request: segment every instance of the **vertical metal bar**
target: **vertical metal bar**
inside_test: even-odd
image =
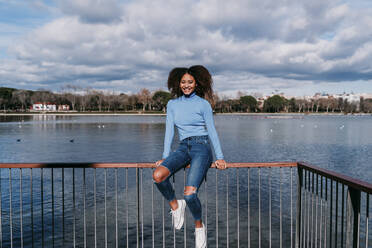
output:
[[[75,168],[72,169],[73,175],[73,180],[72,178],[73,184],[73,247],[77,246],[76,245],[76,208],[75,203],[76,205],[75,200]]]
[[[319,248],[323,247],[322,246],[322,235],[323,219],[323,176],[320,176],[320,219],[319,224],[320,222],[319,233]]]
[[[307,234],[307,247],[310,247],[310,215],[311,199],[310,201],[311,195],[311,185],[310,183],[311,179],[310,175],[310,171],[307,171],[307,178],[308,182],[307,187],[308,185],[307,190],[308,188],[307,193],[308,198],[307,201]]]
[[[1,182],[2,184],[1,177],[1,171],[2,171],[0,167],[0,247],[2,248],[3,246],[2,242],[3,238],[2,225],[2,191]]]
[[[329,239],[329,247],[331,248],[332,246],[332,235],[333,215],[332,217],[333,211],[333,181],[334,180],[330,179],[330,225],[329,236],[330,234]]]
[[[139,236],[140,228],[139,224],[140,220],[140,202],[139,181],[139,172],[137,167],[136,170],[136,218],[137,222],[136,223],[136,247],[139,248],[140,243]]]
[[[107,248],[108,243],[107,236],[107,168],[104,168],[104,225],[105,243],[105,248]],[[138,187],[138,184],[137,185]],[[138,243],[137,244],[138,246]]]
[[[96,194],[97,196],[96,185],[96,168],[94,168],[94,183],[93,181],[94,187],[94,247],[97,248],[97,199]]]
[[[345,201],[344,203],[345,195],[345,191],[344,193],[345,186],[346,185],[342,184],[342,200],[341,217],[341,248],[345,247],[344,246],[344,207]]]
[[[12,185],[11,172],[11,168],[9,168],[9,197],[10,195],[9,204],[9,216],[10,238],[10,242],[12,248],[13,246],[13,233],[12,216]]]
[[[206,240],[208,240],[208,203],[207,188],[208,188],[207,185],[207,175],[205,175],[205,186],[204,184],[205,188],[205,228],[206,236]]]
[[[314,245],[314,173],[311,173],[311,205],[311,234],[310,247],[313,247]]]
[[[280,172],[280,248],[282,248],[282,220],[283,219],[282,216],[282,167],[279,168]]]
[[[337,248],[338,242],[337,234],[338,230],[338,183],[336,180],[336,193],[335,210],[335,248]]]
[[[115,247],[118,248],[118,168],[115,168],[115,239]]]
[[[316,184],[315,205],[315,248],[317,248],[317,247],[318,241],[317,243],[318,237],[318,202],[319,194],[318,196],[319,186],[319,174],[316,174]]]
[[[64,168],[62,168],[62,200],[62,245],[64,248],[65,244],[65,233],[64,216],[65,211],[64,208],[64,176]],[[32,202],[32,185],[31,187],[31,204]],[[32,168],[31,170],[31,180],[32,178]],[[33,225],[31,226],[32,230],[33,230]],[[33,212],[31,209],[31,213],[33,214]],[[33,218],[32,219],[33,221]]]
[[[290,167],[290,223],[291,228],[290,241],[290,247],[293,248],[293,167]]]
[[[165,210],[165,200],[166,199],[162,198],[162,236],[163,248],[165,248],[165,212],[164,214]]]
[[[218,213],[219,215],[218,208],[218,169],[215,169],[216,183],[216,189],[215,187],[216,193],[216,216],[215,214],[216,222],[216,248],[218,248],[218,240],[219,236],[218,229]]]
[[[144,216],[143,207],[143,168],[140,168],[140,197],[141,197],[140,201],[141,217],[141,238],[142,248],[144,247],[144,223],[143,214]]]
[[[51,168],[51,187],[52,203],[52,247],[54,247],[55,241],[55,231],[54,224],[55,226],[54,221],[54,170],[55,169]]]
[[[237,247],[239,248],[240,246],[240,238],[239,235],[240,237],[239,216],[240,215],[239,210],[240,206],[239,199],[239,168],[236,168],[236,174],[237,190]]]
[[[368,248],[369,232],[368,234],[369,226],[369,195],[370,194],[366,193],[366,226],[365,243],[365,247]]]
[[[126,238],[127,246],[125,247],[129,247],[129,204],[128,187],[128,168],[126,168],[126,188],[125,186],[126,194]]]
[[[272,200],[271,183],[271,172],[272,168],[270,166],[269,168],[269,178],[268,176],[269,184],[269,248],[273,247],[272,246],[272,206],[271,204]]]
[[[175,230],[174,225],[172,226],[173,232],[173,246],[174,248],[176,247],[176,243]],[[173,190],[176,191],[175,186],[175,176],[173,173],[172,177],[173,181],[172,179]],[[172,223],[173,221],[173,216],[172,218]]]
[[[302,223],[301,224],[302,208],[302,197],[303,177],[303,169],[298,166],[297,169],[297,192],[296,211],[296,233],[295,246],[296,248],[300,248],[301,242],[301,233],[302,227],[301,229]]]
[[[151,183],[151,193],[152,191],[151,200],[151,210],[152,226],[152,246],[153,248],[155,247],[154,232],[154,183]],[[152,174],[154,173],[154,169],[152,169]]]
[[[20,168],[20,231],[21,247],[23,248],[23,209],[22,204],[23,206],[22,191],[22,168]]]
[[[84,248],[88,247],[87,246],[87,240],[86,223],[86,170],[87,169],[83,168],[83,228],[84,244]]]
[[[328,180],[325,176],[325,200],[324,217],[325,221],[324,228],[324,247],[326,248],[327,246],[327,231],[328,227],[327,229],[328,218],[326,214],[327,209],[328,205]]]
[[[308,191],[308,182],[307,178],[308,172],[307,170],[304,170],[304,197],[303,202],[304,206],[303,217],[303,228],[302,235],[303,247],[306,247],[306,241],[308,236],[306,232],[307,230],[307,210],[308,204],[307,206],[308,199],[307,195]]]
[[[247,206],[248,210],[248,226],[247,230],[248,234],[247,237],[248,235],[248,248],[252,247],[251,246],[251,242],[250,229],[251,224],[250,223],[250,168],[248,168],[248,173],[247,178],[248,176],[247,189],[247,194],[248,202]]]
[[[184,248],[188,247],[187,246],[187,238],[186,240],[187,234],[187,222],[186,213],[185,211],[184,227]],[[184,168],[184,189],[186,185],[186,168]]]
[[[229,247],[229,177],[227,171],[226,173],[226,189],[227,187],[226,194],[226,209],[227,223],[226,228],[227,226],[226,230],[227,234],[227,247]]]
[[[258,179],[259,183],[258,188],[259,204],[259,208],[258,212],[259,216],[259,224],[258,222],[259,226],[259,248],[261,248],[261,168],[258,168],[258,174],[259,178]]]
[[[41,177],[39,178],[41,178],[40,182],[42,183],[40,184],[41,190],[41,195],[40,193],[41,199],[41,222],[42,232],[41,230],[42,238],[42,247],[44,247],[44,210],[43,193],[43,168],[41,168],[40,173],[41,173]]]
[[[352,189],[349,185],[348,189],[347,212],[347,230],[346,243],[346,247],[351,247],[355,248],[359,247],[359,237],[360,225],[359,227],[360,221],[360,209],[361,191],[353,188]]]

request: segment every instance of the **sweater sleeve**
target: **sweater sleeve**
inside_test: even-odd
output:
[[[206,125],[209,137],[212,142],[215,153],[217,159],[224,159],[224,157],[221,148],[218,135],[216,130],[215,127],[214,122],[212,109],[209,103],[210,102],[206,102],[203,113],[204,114],[204,118]]]
[[[169,156],[172,142],[173,141],[174,133],[174,120],[171,106],[171,102],[170,100],[167,104],[167,105],[166,126],[164,142],[164,148],[163,152],[162,159],[164,159]]]

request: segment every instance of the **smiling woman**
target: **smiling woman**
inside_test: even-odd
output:
[[[168,79],[168,87],[172,95],[177,99],[170,100],[167,105],[166,132],[165,130],[164,149],[162,159],[156,162],[157,168],[153,173],[153,177],[155,184],[166,200],[168,200],[170,206],[175,229],[181,229],[184,221],[184,212],[187,204],[195,221],[195,248],[206,248],[206,230],[201,218],[202,216],[202,209],[201,204],[197,195],[198,190],[212,162],[212,154],[209,139],[211,139],[217,159],[215,163],[218,169],[225,169],[226,166],[221,149],[218,136],[214,125],[212,108],[207,99],[212,100],[213,93],[212,88],[212,78],[209,72],[204,66],[197,65],[189,68],[174,68],[170,73]],[[184,191],[184,200],[177,200],[173,189],[169,179],[173,174],[190,163],[190,165]],[[171,144],[174,134],[174,125],[178,130],[180,143],[176,151],[170,152]]]

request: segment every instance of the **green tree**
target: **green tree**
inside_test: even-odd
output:
[[[155,92],[152,98],[153,101],[155,106],[157,109],[162,111],[165,112],[165,108],[168,102],[172,97],[171,98],[171,93],[159,90]]]
[[[265,100],[264,105],[264,111],[269,112],[279,112],[283,110],[284,108],[286,103],[286,99],[285,98],[278,95],[273,95],[275,96],[269,97],[269,98]]]
[[[256,112],[257,106],[257,100],[252,96],[241,96],[240,99],[242,109],[248,112]]]

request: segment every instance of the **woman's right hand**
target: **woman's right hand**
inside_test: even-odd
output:
[[[161,166],[161,163],[165,160],[163,159],[156,161],[155,164],[157,168],[160,164]]]

